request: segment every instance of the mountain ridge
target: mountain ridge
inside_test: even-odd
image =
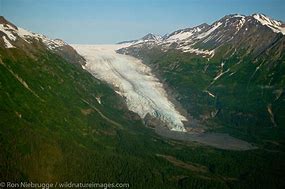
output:
[[[31,32],[22,28],[16,26],[10,22],[6,20],[2,15],[0,18],[0,47],[8,49],[18,48],[21,49],[25,49],[26,52],[32,56],[38,51],[46,50],[47,49],[63,57],[68,61],[77,64],[84,65],[84,59],[69,45],[61,39],[50,39],[44,35]]]
[[[214,55],[217,48],[222,44],[228,43],[232,43],[236,44],[240,42],[238,38],[242,38],[245,34],[249,36],[256,31],[263,31],[264,35],[269,37],[275,35],[285,35],[285,26],[283,22],[274,20],[267,17],[263,14],[258,14],[256,13],[249,16],[245,16],[240,14],[233,14],[227,15],[209,25],[207,24],[202,24],[194,27],[182,29],[177,30],[161,38],[163,40],[144,41],[142,37],[140,40],[132,41],[129,46],[137,47],[143,45],[152,47],[150,46],[156,45],[165,50],[174,49],[178,49],[183,52],[186,52],[204,56],[205,57],[210,58]],[[236,37],[237,40],[235,41],[235,36],[239,35],[239,37]],[[265,45],[261,42],[260,46]]]
[[[174,91],[179,91],[177,97],[191,115],[196,115],[196,119],[203,120],[207,117],[207,119],[214,119],[217,115],[222,120],[228,119],[227,124],[232,125],[234,121],[229,120],[254,120],[245,123],[249,125],[281,126],[284,121],[284,108],[281,107],[284,91],[284,77],[285,37],[283,33],[277,29],[283,29],[284,24],[260,14],[254,14],[250,16],[245,16],[238,14],[232,14],[223,17],[211,24],[198,29],[194,27],[186,30],[179,30],[171,36],[164,38],[162,42],[152,43],[147,42],[130,44],[130,45],[117,51],[119,53],[131,55],[142,59],[147,64],[170,85]],[[245,91],[245,95],[236,96],[241,91]],[[257,102],[252,97],[256,97],[261,102]],[[199,112],[194,110],[203,107]],[[266,96],[264,93],[265,88],[267,88]],[[178,38],[172,37],[178,34]],[[214,103],[211,105],[205,105],[208,103]],[[193,78],[189,77],[193,74]],[[273,103],[275,107],[271,107]]]

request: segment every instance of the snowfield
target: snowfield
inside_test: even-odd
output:
[[[182,121],[187,121],[187,119],[176,110],[174,104],[168,100],[166,92],[163,88],[163,86],[155,76],[151,73],[151,69],[142,63],[139,59],[126,55],[119,54],[114,51],[125,46],[119,45],[79,45],[72,45],[77,51],[81,55],[86,59],[86,64],[83,68],[91,73],[98,79],[105,81],[113,86],[121,96],[125,97],[128,108],[132,111],[137,113],[141,118],[145,117],[147,113],[158,118],[168,126],[170,130],[186,132]]]

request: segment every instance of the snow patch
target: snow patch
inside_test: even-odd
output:
[[[214,98],[216,97],[216,96],[207,90],[203,91],[205,92],[210,96]]]
[[[221,77],[221,76],[230,71],[230,69],[227,69],[227,70],[218,74],[214,79],[214,81],[215,81]]]
[[[16,36],[14,35],[12,31],[16,30],[10,26],[5,24],[6,25],[0,24],[0,31],[6,34],[9,39],[13,41],[17,40],[16,39]]]
[[[8,40],[6,37],[6,45],[7,40],[16,41],[18,37],[29,43],[31,43],[31,41],[35,39],[39,41],[42,41],[48,48],[52,50],[59,47],[66,45],[67,44],[63,41],[58,39],[50,39],[47,37],[43,35],[34,33],[26,30],[22,28],[18,27],[18,29],[15,28],[7,24],[0,24],[0,31],[4,33],[8,38]]]
[[[97,102],[100,104],[101,104],[101,98],[100,97],[96,97]]]
[[[246,17],[240,14],[236,14],[232,17],[239,18],[243,18]]]
[[[273,32],[277,33],[281,33],[280,32],[284,35],[285,35],[285,28],[281,22],[274,20],[269,18],[264,15],[260,14],[254,14],[253,17],[263,25],[264,25],[270,28]]]
[[[183,50],[183,52],[187,52],[197,54],[195,55],[199,55],[203,54],[201,55],[206,55],[211,57],[214,56],[214,50],[209,50],[199,49],[193,48],[190,46],[185,46],[181,48],[179,48]]]
[[[10,41],[6,39],[6,36],[1,37],[3,38],[6,48],[16,48],[9,42]]]
[[[244,16],[239,17],[240,19],[238,22],[237,27],[236,25],[237,31],[236,33],[242,28],[246,21]]]
[[[67,45],[65,42],[59,39],[50,39],[44,35],[34,33],[26,30],[22,28],[18,28],[18,34],[21,38],[30,43],[30,40],[36,39],[40,41],[40,40],[51,50],[53,50],[57,48],[62,46]]]
[[[192,36],[196,33],[201,31],[201,28],[197,27],[193,29],[192,29],[189,31],[183,31],[183,30],[179,32],[175,33],[167,38],[166,41],[172,41],[181,40],[181,41],[186,39]]]
[[[197,39],[201,39],[208,36],[209,35],[219,27],[223,24],[220,22],[219,22],[215,24],[212,28],[205,32],[197,36]]]

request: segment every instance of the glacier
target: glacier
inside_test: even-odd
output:
[[[114,87],[117,93],[124,97],[127,105],[130,110],[138,114],[143,119],[148,114],[149,114],[157,118],[165,124],[166,124],[169,129],[175,131],[186,132],[183,122],[188,120],[176,109],[174,104],[168,99],[167,94],[162,84],[152,73],[150,68],[144,64],[138,59],[131,56],[116,53],[116,50],[125,46],[128,44],[120,45],[89,45],[73,44],[72,46],[79,54],[85,58],[86,63],[83,67],[95,77],[106,82]]]

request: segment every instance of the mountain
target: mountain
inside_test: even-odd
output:
[[[141,38],[141,40],[149,42],[150,41],[160,42],[159,41],[163,38],[161,36],[152,34],[153,33],[150,33],[145,36]]]
[[[278,36],[283,36],[285,33],[285,26],[282,22],[271,19],[262,14],[254,14],[250,16],[246,16],[237,14],[228,15],[210,25],[204,24],[192,28],[180,29],[164,37],[163,40],[155,40],[151,42],[157,42],[151,44],[147,41],[139,43],[134,43],[130,45],[134,48],[139,47],[143,45],[152,47],[152,45],[156,45],[165,50],[169,50],[174,49],[206,57],[211,57],[225,44],[233,46],[233,48],[246,48],[250,45],[256,51],[252,53],[257,53],[271,45]],[[268,40],[264,40],[264,38],[268,38]]]
[[[61,56],[68,61],[74,63],[84,64],[84,59],[79,55],[77,53],[73,48],[63,41],[59,39],[50,39],[43,35],[30,32],[22,28],[16,26],[8,21],[2,16],[0,18],[0,47],[5,48],[15,48],[24,49],[28,54],[32,54],[37,51],[42,51],[48,49],[57,54]]]
[[[76,181],[119,182],[117,181],[134,184],[128,180],[132,177],[139,184],[139,177],[151,178],[151,173],[147,171],[142,172],[140,168],[152,169],[150,165],[146,165],[151,161],[142,152],[139,141],[149,146],[157,146],[146,138],[139,136],[143,133],[151,138],[156,138],[143,125],[136,115],[128,110],[124,101],[116,92],[104,83],[95,78],[83,69],[81,60],[84,60],[72,47],[60,40],[51,40],[43,35],[30,32],[18,27],[1,17],[0,30],[0,131],[0,165],[1,169],[0,180],[4,182],[32,182],[36,183]],[[159,183],[158,179],[151,182],[156,188]],[[123,155],[131,153],[138,155]],[[134,178],[133,174],[139,176]],[[121,172],[124,168],[125,172]],[[120,176],[120,180],[116,179]]]
[[[84,69],[86,61],[75,50],[66,43],[24,30],[11,23],[4,18],[0,17],[0,156],[0,173],[1,187],[9,182],[29,184],[44,183],[62,184],[90,183],[100,187],[113,186],[124,186],[132,188],[163,188],[167,189],[180,188],[284,188],[284,133],[282,129],[282,114],[277,114],[284,106],[284,96],[282,91],[284,75],[283,71],[284,57],[279,45],[283,38],[278,34],[274,44],[260,55],[258,61],[253,62],[253,58],[245,55],[245,50],[237,49],[235,55],[222,58],[222,50],[215,52],[212,58],[184,52],[173,47],[165,51],[153,37],[148,45],[136,46],[138,55],[129,48],[123,50],[143,58],[144,62],[152,67],[154,71],[169,90],[193,116],[202,121],[202,126],[214,131],[226,132],[256,144],[258,149],[246,151],[236,151],[219,149],[188,141],[173,140],[157,135],[153,129],[145,127],[139,116],[128,110],[125,99],[116,93],[114,88],[99,80]],[[264,115],[265,122],[271,125],[263,129],[262,118],[260,127],[242,124],[256,119],[255,111],[264,108],[265,101],[269,111],[275,116],[276,127],[272,127],[267,110]],[[252,109],[252,114],[236,113],[236,106],[247,105],[245,102],[251,102],[247,107]],[[268,105],[265,96],[271,97],[273,93],[277,98]],[[229,118],[227,112],[240,118]],[[254,101],[263,102],[256,108]],[[254,74],[248,83],[248,73]],[[215,144],[215,137],[207,142]],[[270,81],[270,86],[263,85],[266,81]],[[241,98],[238,102],[230,99]],[[209,85],[215,77],[217,81]],[[234,127],[231,120],[238,124]],[[244,97],[252,97],[245,101]],[[225,53],[230,49],[224,48]],[[272,60],[268,63],[268,56]],[[257,66],[261,67],[255,72]],[[232,69],[224,73],[228,68]]]
[[[117,52],[134,56],[139,58],[152,68],[156,75],[162,79],[186,110],[204,125],[207,125],[208,129],[219,128],[221,127],[229,132],[236,130],[252,138],[263,135],[268,128],[276,127],[282,134],[280,137],[284,134],[285,112],[284,105],[285,99],[284,95],[285,71],[285,32],[284,34],[285,25],[281,21],[277,21],[262,14],[255,14],[248,16],[237,14],[232,14],[224,17],[210,25],[204,24],[195,27],[178,30],[164,37],[161,41],[153,42],[134,43],[124,48],[118,50]]]
[[[150,33],[148,33],[148,34],[139,39],[135,40],[132,40],[120,42],[118,44],[136,45],[140,44],[149,43],[155,44],[161,42],[163,38],[162,36],[161,38],[161,36]]]
[[[209,25],[205,23],[203,24],[202,24],[198,26],[191,28],[182,29],[175,31],[168,35],[165,35],[164,40],[171,42],[172,40],[173,42],[180,41],[186,39],[190,37],[196,33],[201,31],[204,30],[209,27]]]

